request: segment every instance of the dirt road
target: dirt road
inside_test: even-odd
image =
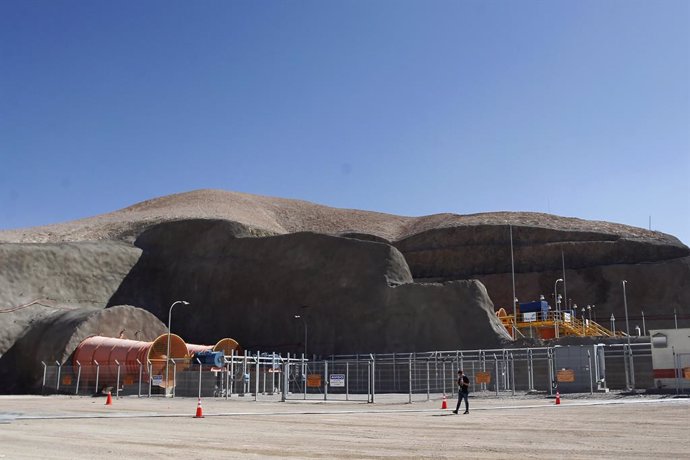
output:
[[[52,458],[68,459],[81,458],[176,458],[195,459],[222,458],[332,458],[450,458],[484,459],[505,458],[560,458],[579,459],[604,458],[671,459],[690,458],[690,400],[670,398],[564,399],[560,406],[544,398],[522,399],[471,399],[472,410],[469,415],[452,415],[453,400],[446,411],[440,410],[439,401],[410,404],[324,402],[261,402],[209,399],[202,402],[205,418],[195,420],[196,399],[128,398],[117,399],[112,406],[105,406],[103,398],[55,396],[49,397],[0,397],[0,459]]]

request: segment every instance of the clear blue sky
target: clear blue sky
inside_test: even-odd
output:
[[[443,212],[534,211],[648,227],[651,214],[653,228],[690,241],[690,2],[686,0],[405,1],[401,0],[123,1],[1,0],[0,5],[0,229],[56,223],[108,212],[154,197],[201,188],[213,188],[312,201],[320,204],[416,216]]]

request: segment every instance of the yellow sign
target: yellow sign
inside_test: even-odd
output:
[[[570,383],[575,381],[575,374],[573,369],[562,369],[557,371],[557,380],[560,384],[560,382],[566,383]]]
[[[475,383],[480,384],[484,383],[489,384],[491,381],[491,373],[487,372],[480,371],[475,373]]]
[[[321,387],[321,384],[322,378],[320,374],[310,374],[308,375],[307,376],[307,387],[313,388],[317,388]]]

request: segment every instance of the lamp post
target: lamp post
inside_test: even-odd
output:
[[[592,304],[594,305],[591,305],[592,310],[595,323],[597,320],[596,315],[596,311],[595,309],[596,305]]]
[[[635,386],[634,365],[631,346],[628,317],[627,302],[626,287],[627,281],[622,279],[623,294],[624,300],[624,306],[626,321],[626,329],[628,350],[629,356],[628,354],[629,363],[628,368],[630,373],[629,388],[634,390]]]
[[[591,305],[587,305],[587,307],[589,318],[590,323],[592,320],[592,307]]]
[[[178,300],[173,303],[169,308],[168,329],[167,345],[166,358],[166,393],[169,388],[169,368],[170,352],[171,330],[171,315],[173,307],[177,304],[180,303],[184,305],[189,305],[189,302],[185,301]]]
[[[643,329],[643,335],[646,336],[646,326],[645,321],[644,312],[645,311],[641,310],[642,321]]]
[[[564,279],[560,278],[556,280],[554,286],[554,300],[556,304],[557,310],[557,312],[560,311],[560,306],[559,308],[560,303],[558,300],[557,289],[557,285],[559,282],[563,282],[563,280]]]
[[[630,336],[629,331],[628,314],[627,305],[626,286],[627,282],[626,280],[622,280],[624,306],[626,325],[626,333],[628,337],[627,341],[629,346],[630,346]]]
[[[307,350],[308,329],[306,319],[300,315],[294,315],[295,320],[296,319],[301,319],[303,323],[304,327],[304,353],[305,359],[308,359]]]

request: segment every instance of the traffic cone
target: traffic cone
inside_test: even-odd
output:
[[[441,409],[447,409],[447,399],[445,393],[443,396],[442,405]]]
[[[561,400],[559,391],[557,391],[556,396],[555,403],[556,405],[560,405],[561,404]]]
[[[204,418],[203,413],[202,407],[200,398],[199,397],[195,416],[193,417],[196,418]]]
[[[105,405],[112,405],[112,398],[111,393],[112,392],[108,391],[107,397]]]

